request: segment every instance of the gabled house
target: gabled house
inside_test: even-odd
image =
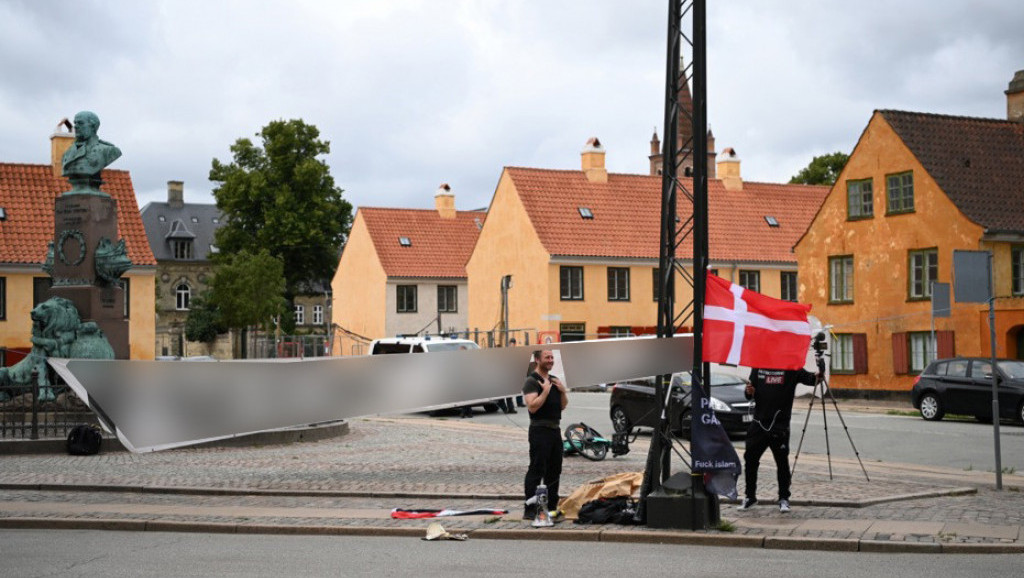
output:
[[[653,332],[657,322],[657,288],[662,180],[659,175],[609,174],[605,168],[605,149],[595,137],[582,150],[580,171],[506,167],[502,172],[477,243],[466,266],[469,282],[469,326],[487,328],[500,324],[507,313],[509,330],[526,330],[537,340],[565,341]],[[719,275],[764,294],[790,300],[797,299],[797,261],[791,247],[806,228],[828,191],[827,187],[746,182],[741,177],[739,156],[731,148],[718,155],[717,178],[708,179],[710,268]],[[693,298],[690,287],[677,277],[675,298],[681,307]],[[507,312],[502,310],[501,279],[511,274],[512,286],[507,295]],[[677,252],[677,258],[692,259],[692,243],[684,243]],[[690,217],[685,203],[680,203],[679,221],[684,222]],[[660,172],[652,159],[651,173]],[[689,179],[684,178],[684,186],[693,187]]]
[[[1024,71],[1018,71],[1007,89],[1007,120],[884,110],[875,110],[834,187],[795,250],[802,273],[801,301],[813,304],[813,312],[832,327],[832,385],[838,389],[907,392],[930,359],[956,355],[989,356],[990,348],[987,306],[953,302],[950,317],[935,317],[932,337],[932,282],[953,282],[953,251],[978,250],[993,252],[997,356],[1024,358]]]
[[[141,209],[141,216],[150,247],[157,262],[156,287],[156,340],[155,345],[157,354],[163,356],[214,355],[221,358],[230,357],[230,342],[225,335],[216,351],[207,350],[206,344],[185,343],[184,326],[192,299],[199,296],[206,290],[213,271],[210,255],[216,252],[214,236],[221,223],[222,216],[215,204],[185,203],[184,198],[184,184],[180,181],[168,181],[166,202],[149,202]]]
[[[59,128],[51,138],[51,164],[0,163],[0,364],[9,365],[31,348],[31,308],[49,298],[48,292],[52,279],[41,269],[54,234],[54,205],[56,197],[72,187],[62,175],[61,160],[64,152],[73,143],[74,135]],[[154,355],[154,278],[156,262],[150,249],[140,217],[130,174],[123,170],[104,170],[101,175],[103,182],[101,189],[117,200],[119,235],[125,240],[127,252],[134,266],[121,278],[125,291],[124,316],[129,319],[129,345],[131,359],[152,359]]]
[[[456,211],[454,194],[446,183],[435,193],[435,210],[359,207],[332,282],[333,320],[337,328],[333,349],[335,356],[365,353],[361,346],[366,340],[398,335],[466,329],[467,325],[468,295],[465,264],[472,250],[485,215],[482,211]]]

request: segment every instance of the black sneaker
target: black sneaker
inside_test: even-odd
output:
[[[743,511],[753,508],[757,503],[757,499],[744,498],[740,506],[737,507],[737,510]]]
[[[524,509],[523,520],[533,521],[536,518],[538,510],[536,504],[525,505]]]

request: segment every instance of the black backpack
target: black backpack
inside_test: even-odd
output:
[[[610,523],[627,525],[632,524],[636,513],[636,503],[631,499],[624,496],[610,498],[599,498],[585,503],[579,511],[576,523],[581,524],[605,524]]]
[[[94,455],[100,452],[102,441],[102,436],[97,426],[81,424],[72,428],[68,436],[66,445],[68,453],[72,455]]]

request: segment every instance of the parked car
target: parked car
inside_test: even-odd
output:
[[[932,421],[941,420],[947,413],[973,415],[980,421],[991,421],[993,417],[992,406],[992,379],[993,371],[991,359],[982,358],[955,358],[932,361],[916,379],[911,392],[913,407],[919,410],[924,419]],[[998,384],[999,411],[1001,419],[1012,419],[1024,424],[1024,360],[997,359],[995,372]]]
[[[660,405],[655,396],[655,377],[649,377],[616,383],[613,387],[610,399],[610,416],[615,432],[628,432],[637,427],[656,427],[660,418]],[[728,434],[744,434],[753,416],[753,402],[746,399],[744,393],[745,381],[737,376],[712,372],[710,376],[711,407]],[[673,374],[668,414],[670,428],[688,438],[691,408],[690,393],[691,378],[689,371]]]
[[[370,355],[418,353],[448,351],[454,351],[462,349],[479,349],[479,345],[472,340],[437,337],[397,337],[395,338],[385,338],[374,340],[370,346]],[[486,413],[493,413],[499,410],[499,406],[494,399],[480,405]],[[430,411],[431,415],[441,415],[445,410]],[[459,409],[473,406],[460,406],[452,409]]]

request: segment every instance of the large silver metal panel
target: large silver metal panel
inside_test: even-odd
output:
[[[291,360],[256,360],[209,362],[50,359],[50,364],[132,452],[143,452],[178,447],[255,432],[375,414],[428,409],[517,394],[522,388],[532,348],[520,347],[413,354]],[[566,383],[570,388],[688,370],[692,365],[693,338],[689,335],[663,339],[639,338],[562,343],[545,346],[555,351]]]

